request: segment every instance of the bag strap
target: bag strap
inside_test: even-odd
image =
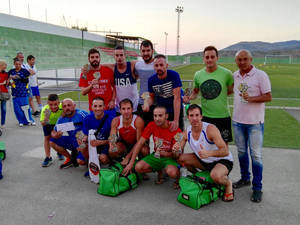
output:
[[[100,123],[98,128],[94,134],[96,138],[97,136],[98,135],[106,120],[108,116],[109,115],[105,114],[102,119]]]

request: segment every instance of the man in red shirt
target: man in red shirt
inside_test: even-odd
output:
[[[133,152],[129,164],[123,169],[123,174],[126,175],[131,171],[135,161],[137,155],[144,144],[149,139],[151,135],[153,136],[154,148],[154,152],[147,156],[137,163],[135,167],[135,171],[139,173],[149,173],[155,171],[159,172],[164,169],[169,177],[173,178],[177,180],[179,176],[178,162],[173,157],[172,148],[175,142],[174,136],[179,132],[181,132],[180,128],[174,131],[170,132],[170,122],[167,120],[168,116],[166,108],[163,106],[156,106],[153,113],[154,117],[154,121],[150,122],[147,126],[143,132],[141,137],[134,147],[132,151]]]
[[[99,97],[104,98],[105,110],[109,110],[114,111],[115,105],[115,95],[116,97],[113,71],[109,68],[105,66],[100,65],[100,52],[95,48],[89,50],[88,54],[89,68],[83,68],[82,71],[79,82],[79,86],[81,89],[82,96],[88,94],[89,104],[89,110],[92,111],[92,102],[95,97]]]

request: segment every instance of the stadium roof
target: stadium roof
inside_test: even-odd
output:
[[[132,36],[117,35],[113,35],[109,34],[110,35],[106,35],[106,37],[112,39],[122,41],[135,41],[140,42],[138,41],[148,40],[142,37]]]

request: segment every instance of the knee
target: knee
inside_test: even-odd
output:
[[[141,155],[144,157],[150,154],[150,150],[149,146],[144,146],[141,150]]]
[[[104,154],[100,154],[99,159],[100,163],[104,164],[108,164],[109,163],[109,159],[107,155]]]
[[[184,154],[180,155],[180,156],[177,161],[179,161],[177,162],[181,165],[186,165],[184,166],[189,165],[189,160],[188,162],[187,158],[185,154]]]
[[[135,165],[135,171],[138,173],[143,173],[144,169],[143,163],[141,161],[139,162]]]
[[[215,183],[220,183],[222,178],[222,175],[216,172],[211,171],[213,172],[210,173],[210,175],[212,179]]]
[[[176,168],[168,168],[166,171],[166,172],[168,175],[170,177],[174,179],[178,178],[179,176],[179,170]]]

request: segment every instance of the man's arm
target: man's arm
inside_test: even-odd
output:
[[[138,74],[136,74],[135,67],[135,65],[137,61],[131,61],[131,71],[134,78],[134,79],[138,80],[139,78]]]
[[[178,88],[173,89],[173,96],[174,94],[173,105],[174,115],[174,119],[175,120],[171,121],[171,125],[170,130],[172,131],[177,130],[177,129],[179,126],[180,107],[181,105],[181,87],[176,87]]]
[[[227,87],[227,94],[228,96],[232,94],[233,94],[234,84],[230,85]]]
[[[246,93],[240,94],[246,101],[254,103],[261,103],[268,102],[272,101],[272,96],[271,92],[266,93],[259,96],[249,96],[247,92]]]
[[[151,105],[152,105],[154,104],[155,94],[151,92],[150,91],[149,96],[150,96],[147,100],[146,104],[143,105],[142,108],[144,112],[149,112]]]

